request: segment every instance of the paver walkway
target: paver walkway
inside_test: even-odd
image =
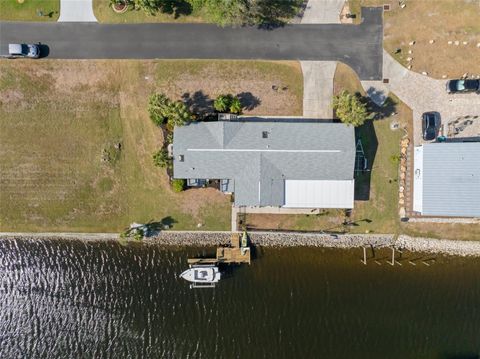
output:
[[[303,116],[308,118],[329,119],[333,119],[332,99],[333,101],[333,81],[337,63],[333,61],[301,61],[301,65],[304,79],[303,106]]]
[[[98,22],[94,14],[93,9],[92,0],[61,0],[60,5],[60,15],[58,21],[61,22]]]
[[[345,0],[309,0],[305,9],[301,22],[303,24],[335,24],[340,23],[340,14],[343,7],[345,3]]]
[[[387,89],[395,94],[413,110],[414,136],[414,145],[418,145],[422,143],[421,134],[421,114],[428,111],[435,111],[440,113],[442,125],[460,117],[469,116],[480,116],[480,97],[476,94],[448,95],[445,89],[446,80],[438,80],[408,70],[395,60],[391,55],[384,51],[383,60],[383,77],[389,79],[389,83],[384,85]]]

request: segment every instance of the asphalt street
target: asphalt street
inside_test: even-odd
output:
[[[263,29],[254,27],[224,28],[207,24],[117,24],[0,22],[0,53],[5,54],[8,43],[42,43],[42,55],[47,58],[68,59],[240,59],[341,61],[352,67],[362,80],[380,80],[382,76],[382,47],[383,29],[381,8],[363,8],[364,22],[360,25],[289,25],[272,29]]]

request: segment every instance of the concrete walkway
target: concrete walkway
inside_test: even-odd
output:
[[[418,145],[422,143],[421,130],[421,116],[424,112],[431,111],[435,111],[440,113],[442,125],[461,117],[469,116],[471,117],[480,116],[480,100],[478,95],[474,94],[448,95],[445,89],[446,80],[438,80],[410,71],[397,62],[391,55],[384,51],[383,62],[383,77],[389,79],[389,84],[380,84],[396,95],[413,110],[414,138],[414,145]]]
[[[303,116],[308,118],[329,119],[333,118],[332,100],[333,98],[333,81],[337,63],[334,61],[301,61],[301,65],[303,74],[304,82],[303,105]]]
[[[98,22],[94,14],[93,9],[92,0],[61,0],[60,5],[60,15],[58,21],[61,22]]]
[[[335,24],[340,23],[340,14],[343,7],[345,3],[345,0],[309,0],[304,12],[301,22],[303,24]]]

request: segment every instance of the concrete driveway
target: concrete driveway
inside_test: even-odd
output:
[[[316,25],[290,25],[273,29],[261,29],[254,27],[235,28],[204,24],[120,24],[0,22],[0,49],[1,53],[9,42],[22,42],[41,43],[48,46],[49,57],[68,59],[149,59],[153,58],[242,59],[336,61],[345,62],[355,70],[362,80],[382,79],[382,11],[378,8],[365,8],[363,12],[365,20],[361,25],[320,24]]]
[[[61,22],[98,22],[94,14],[93,9],[92,0],[60,0],[60,15],[58,21]]]

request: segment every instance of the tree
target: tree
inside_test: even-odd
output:
[[[171,104],[169,108],[168,119],[168,124],[173,128],[176,126],[183,126],[188,123],[192,120],[192,115],[185,104],[182,102],[178,101]]]
[[[183,179],[176,179],[172,180],[172,185],[173,191],[178,193],[179,192],[183,191],[185,187],[185,180]]]
[[[215,99],[214,103],[214,107],[216,111],[221,112],[227,112],[231,105],[231,101],[232,97],[231,95],[220,95]]]
[[[152,158],[153,158],[154,165],[158,167],[165,168],[170,166],[172,162],[171,159],[168,154],[168,150],[162,149],[153,154]]]
[[[242,110],[242,106],[241,102],[239,98],[235,96],[231,99],[230,108],[230,112],[236,114],[240,114]]]
[[[153,122],[158,125],[164,124],[168,117],[170,112],[171,102],[167,96],[161,93],[153,93],[149,98],[148,111]]]
[[[215,99],[214,103],[214,107],[216,111],[221,112],[228,112],[232,113],[237,114],[241,113],[242,107],[242,105],[238,97],[230,94],[225,94],[227,95],[220,95]]]
[[[366,104],[362,103],[359,98],[355,95],[350,94],[348,91],[344,90],[338,96],[334,96],[333,103],[333,107],[339,119],[344,123],[348,125],[352,125],[356,127],[360,126],[368,119],[369,115]]]

